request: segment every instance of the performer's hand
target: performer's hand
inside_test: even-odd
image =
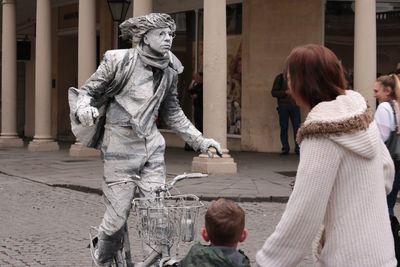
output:
[[[91,126],[94,124],[95,120],[99,115],[98,109],[96,107],[90,106],[86,106],[88,107],[80,108],[78,109],[76,113],[77,116],[79,120],[83,126]]]
[[[207,153],[209,157],[212,157],[212,151],[210,151],[210,148],[214,148],[216,150],[216,154],[220,157],[222,157],[223,153],[221,147],[221,145],[213,139],[209,138],[205,138],[200,147],[200,151],[203,153]]]

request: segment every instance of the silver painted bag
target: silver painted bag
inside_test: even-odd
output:
[[[106,112],[108,107],[109,102],[105,103],[105,104],[98,107],[99,115],[95,122],[92,126],[83,126],[76,117],[75,112],[77,108],[76,106],[78,99],[79,94],[84,94],[83,90],[72,87],[70,87],[68,91],[68,97],[70,109],[71,130],[79,142],[88,147],[97,148],[101,142],[101,139],[104,133],[104,128],[106,116]]]
[[[81,125],[75,114],[77,107],[77,103],[79,95],[86,94],[85,90],[70,87],[68,91],[68,98],[70,110],[71,129],[77,140],[86,146],[99,149],[101,145],[101,141],[103,137],[106,118],[106,114],[110,101],[112,101],[113,97],[119,93],[126,84],[133,72],[137,57],[137,53],[136,49],[119,50],[124,53],[125,53],[119,70],[115,70],[116,72],[114,80],[111,81],[103,97],[99,99],[94,99],[94,103],[90,104],[98,108],[99,115],[93,126],[85,126]],[[130,61],[130,53],[133,52],[133,61]]]

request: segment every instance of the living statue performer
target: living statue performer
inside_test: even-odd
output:
[[[70,88],[69,95],[72,129],[78,140],[87,146],[100,148],[104,165],[104,181],[102,186],[106,210],[98,231],[98,241],[93,254],[95,263],[100,266],[108,264],[119,248],[135,190],[145,197],[150,196],[154,187],[165,182],[166,172],[164,158],[165,142],[156,125],[156,117],[161,116],[167,125],[195,150],[199,150],[203,153],[209,153],[212,146],[217,155],[222,156],[222,151],[219,143],[212,139],[206,138],[194,127],[184,114],[179,104],[177,88],[178,76],[183,70],[181,63],[170,51],[175,34],[176,24],[168,14],[153,13],[148,15],[130,18],[120,25],[122,36],[131,39],[136,48],[107,51],[99,67],[80,89]]]

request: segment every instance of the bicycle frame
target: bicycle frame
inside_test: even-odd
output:
[[[136,214],[138,221],[136,228],[139,232],[139,236],[143,245],[148,246],[153,251],[141,262],[134,262],[132,258],[127,223],[124,227],[123,242],[122,248],[117,251],[112,266],[119,267],[149,267],[159,261],[159,266],[176,266],[177,261],[170,258],[170,250],[175,243],[184,242],[190,242],[194,241],[196,233],[197,216],[199,212],[200,208],[204,206],[197,196],[192,194],[172,195],[170,191],[178,181],[188,178],[195,178],[207,176],[206,174],[198,173],[192,173],[188,174],[184,173],[175,177],[170,183],[161,185],[154,190],[155,197],[139,198],[135,198],[132,202],[132,209]]]

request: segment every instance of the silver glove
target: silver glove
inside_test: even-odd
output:
[[[215,148],[216,152],[219,157],[222,157],[223,153],[221,147],[221,146],[218,142],[213,139],[209,138],[204,138],[204,139],[200,145],[200,151],[205,154],[206,152],[210,158],[211,156],[212,158],[212,153],[210,150],[211,147]]]
[[[97,108],[92,106],[85,106],[87,107],[82,107],[77,110],[76,114],[79,120],[83,126],[91,126],[94,124],[95,120],[99,115],[99,112]]]

